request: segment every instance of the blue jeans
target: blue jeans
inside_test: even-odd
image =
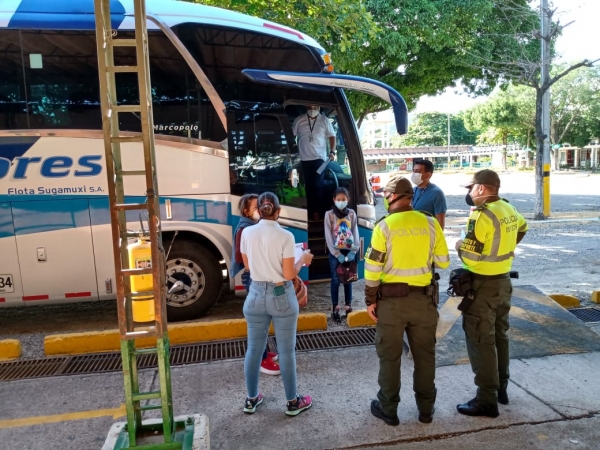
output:
[[[331,273],[331,296],[332,304],[334,308],[338,305],[338,299],[340,282],[337,276],[336,269],[339,263],[338,259],[329,252],[329,261]],[[343,284],[344,290],[345,305],[351,306],[352,300],[352,283]],[[350,251],[344,251],[343,249],[342,254],[346,254]]]
[[[247,322],[248,338],[248,347],[245,357],[244,368],[248,397],[253,398],[258,395],[258,388],[261,358],[266,345],[270,324],[272,320],[277,338],[277,349],[279,356],[279,364],[287,401],[293,401],[297,395],[296,360],[295,352],[297,320],[299,312],[299,308],[292,282],[288,281],[284,283],[285,294],[276,297],[273,292],[275,287],[274,283],[266,282],[260,282],[253,280],[243,308],[243,312]]]

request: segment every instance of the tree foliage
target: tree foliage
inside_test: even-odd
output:
[[[448,146],[448,115],[436,112],[418,114],[410,126],[407,134],[403,136],[397,136],[392,139],[392,146],[396,147],[427,146]],[[476,143],[477,131],[468,131],[465,127],[462,115],[450,116],[450,141],[451,145],[473,145]]]
[[[397,89],[404,97],[410,109],[422,95],[435,95],[459,81],[475,94],[487,93],[496,85],[498,76],[487,69],[487,61],[493,62],[496,55],[517,52],[523,36],[535,29],[535,22],[528,16],[514,14],[514,7],[529,9],[527,0],[284,0],[194,0],[200,3],[221,7],[268,19],[300,30],[313,37],[332,53],[334,65],[338,73],[349,73],[381,81]],[[360,123],[367,114],[387,109],[389,105],[379,98],[350,91],[349,96],[355,116]]]

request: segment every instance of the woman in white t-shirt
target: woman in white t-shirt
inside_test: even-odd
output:
[[[300,312],[292,281],[304,265],[309,265],[313,256],[307,252],[295,263],[295,242],[292,233],[282,228],[277,222],[281,208],[277,196],[270,192],[266,192],[258,197],[258,208],[261,218],[257,225],[243,229],[241,241],[241,252],[245,267],[252,275],[252,283],[244,304],[243,311],[247,322],[248,338],[248,347],[245,357],[244,372],[248,392],[244,405],[244,412],[253,414],[264,399],[262,394],[258,391],[261,357],[266,344],[271,320],[275,330],[280,369],[286,396],[286,414],[294,416],[312,406],[312,397],[297,395],[296,364],[295,350],[297,319]]]

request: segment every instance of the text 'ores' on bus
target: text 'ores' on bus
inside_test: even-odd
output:
[[[330,277],[322,224],[307,219],[307,204],[318,199],[306,199],[303,173],[291,124],[311,104],[317,104],[333,124],[338,137],[337,159],[326,170],[322,198],[329,198],[337,186],[347,187],[359,219],[362,254],[369,241],[375,217],[372,195],[357,132],[344,90],[353,89],[383,98],[393,106],[399,133],[406,128],[406,104],[397,92],[380,82],[333,72],[329,55],[314,39],[295,30],[254,17],[197,4],[162,0],[147,0],[153,112],[163,244],[167,254],[168,319],[185,320],[203,315],[218,299],[225,284],[232,290],[243,290],[239,276],[229,279],[232,233],[239,220],[236,204],[244,193],[276,192],[283,206],[279,223],[291,231],[298,243],[306,243],[315,255],[314,263],[300,273],[305,281]],[[0,3],[0,256],[0,307],[109,299],[114,298],[114,271],[100,101],[93,0],[56,0],[45,2],[26,0]],[[129,0],[111,1],[112,26],[115,38],[134,37],[133,4]],[[116,73],[119,105],[139,103],[137,76],[133,73]],[[139,170],[143,165],[141,143],[122,143],[123,170]],[[142,131],[137,113],[119,114],[121,132],[134,135]],[[135,47],[120,47],[115,50],[116,65],[136,65]],[[139,192],[139,197],[126,197],[127,202],[145,201],[143,180],[126,180],[126,192]],[[135,231],[141,229],[139,213],[127,211],[128,226]]]

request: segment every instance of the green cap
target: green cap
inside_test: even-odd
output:
[[[475,184],[486,185],[494,186],[500,188],[500,180],[498,174],[494,171],[489,169],[485,169],[479,171],[474,174],[472,178],[469,182],[465,184],[461,184],[461,186],[469,188]]]
[[[389,181],[383,189],[384,192],[389,192],[394,194],[405,195],[413,196],[413,189],[412,184],[409,179],[405,178],[400,174],[395,174],[391,176]]]

